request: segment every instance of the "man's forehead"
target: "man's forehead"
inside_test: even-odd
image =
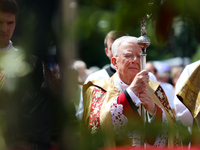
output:
[[[132,41],[123,41],[121,45],[133,45],[138,44],[136,42]]]
[[[13,14],[9,12],[4,12],[0,11],[0,19],[6,19],[14,21],[15,19],[15,14]]]
[[[121,49],[122,51],[135,50],[136,51],[140,49],[138,45],[136,44],[138,43],[132,42],[123,42],[121,45]]]

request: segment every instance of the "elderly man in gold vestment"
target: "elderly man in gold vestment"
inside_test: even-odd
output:
[[[138,46],[136,37],[128,36],[124,36],[115,40],[112,46],[112,50],[113,56],[111,60],[117,71],[111,78],[102,80],[94,80],[89,82],[83,86],[83,99],[84,109],[82,127],[81,144],[82,148],[88,149],[89,148],[93,149],[99,147],[131,146],[146,146],[144,147],[153,146],[157,147],[172,146],[177,146],[181,143],[175,130],[169,132],[169,126],[174,127],[176,123],[174,115],[169,105],[169,103],[165,94],[158,82],[152,81],[156,78],[152,74],[145,70],[141,71],[140,60],[140,54],[143,50]],[[141,115],[141,104],[145,109],[146,117],[142,118]]]

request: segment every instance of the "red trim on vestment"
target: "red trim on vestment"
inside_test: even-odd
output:
[[[91,130],[92,134],[93,133],[97,132],[100,125],[100,121],[99,119],[100,115],[100,111],[106,95],[106,92],[102,90],[99,88],[95,87],[94,90],[92,101],[90,115],[90,119],[89,126]]]
[[[125,95],[123,91],[118,97],[117,102],[118,104],[122,104],[123,106],[123,114],[129,119],[137,118],[136,117],[136,115],[140,116],[139,115],[137,111],[137,114],[136,114],[134,113]]]

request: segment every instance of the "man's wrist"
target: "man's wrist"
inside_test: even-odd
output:
[[[151,117],[155,114],[156,110],[156,105],[154,103],[154,108],[153,112],[149,112],[150,117]]]
[[[135,104],[137,106],[139,106],[141,103],[140,99],[136,96],[134,92],[129,88],[126,89],[127,92],[130,96],[132,100]]]

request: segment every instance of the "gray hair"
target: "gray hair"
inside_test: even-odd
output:
[[[112,45],[112,49],[111,47],[112,53],[114,57],[117,56],[120,50],[120,47],[123,42],[130,43],[137,43],[137,38],[132,36],[125,36],[121,37],[115,40],[113,44]]]

